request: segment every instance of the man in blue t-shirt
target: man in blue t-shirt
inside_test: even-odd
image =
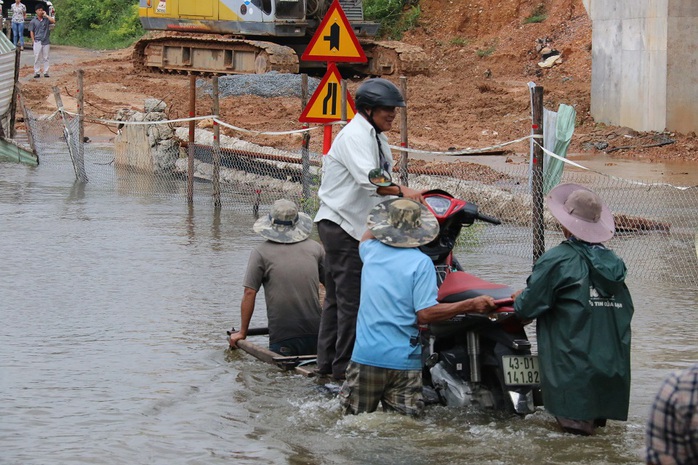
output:
[[[436,273],[430,258],[419,250],[419,246],[429,243],[438,235],[439,227],[436,219],[427,208],[412,200],[398,198],[385,201],[375,207],[368,216],[368,228],[360,243],[360,255],[363,262],[360,301],[353,352],[340,393],[340,399],[345,412],[353,414],[376,411],[379,401],[385,410],[393,410],[404,414],[419,415],[423,410],[421,367],[421,350],[418,325],[445,320],[467,312],[486,313],[495,309],[494,299],[487,295],[455,303],[438,303]]]

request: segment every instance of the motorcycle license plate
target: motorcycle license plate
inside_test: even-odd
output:
[[[506,385],[536,385],[540,383],[540,378],[538,357],[533,355],[502,356],[503,367],[504,371],[504,380]]]

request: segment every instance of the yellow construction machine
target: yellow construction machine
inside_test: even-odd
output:
[[[299,61],[330,5],[329,0],[140,0],[139,13],[144,30],[153,31],[135,44],[134,59],[136,66],[141,69],[165,72],[205,74],[259,74],[271,71],[296,74],[301,69],[321,68],[325,63]],[[362,0],[339,0],[343,11],[367,58],[367,63],[350,65],[357,72],[373,75],[416,74],[427,72],[428,58],[421,48],[400,42],[373,40],[380,24],[364,20]]]

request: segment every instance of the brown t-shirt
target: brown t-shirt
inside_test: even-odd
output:
[[[251,252],[243,285],[258,292],[263,286],[266,303],[270,343],[275,343],[292,338],[318,335],[321,310],[319,300],[319,283],[324,281],[324,248],[317,242],[309,238],[301,242],[290,244],[284,244],[266,241]]]

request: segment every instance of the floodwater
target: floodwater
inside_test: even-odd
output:
[[[422,420],[381,413],[342,417],[336,399],[305,378],[262,364],[243,352],[227,352],[225,330],[239,323],[240,284],[249,252],[261,240],[250,231],[255,218],[248,214],[212,210],[209,199],[199,199],[190,207],[181,196],[135,196],[98,182],[74,185],[71,170],[45,164],[35,168],[14,164],[0,164],[0,254],[3,270],[0,287],[0,463],[5,464],[306,464],[642,464],[645,422],[651,401],[665,375],[698,360],[696,309],[698,290],[641,280],[629,283],[636,303],[633,348],[633,378],[629,422],[612,422],[595,437],[583,438],[559,433],[552,417],[542,410],[523,418],[503,418],[488,413],[431,406]],[[528,261],[470,253],[468,264],[473,273],[517,287],[522,286],[530,268]],[[253,325],[264,326],[263,302],[259,302]]]
[[[646,160],[639,160],[616,158],[604,153],[569,153],[568,159],[593,171],[602,172],[607,175],[630,180],[638,180],[649,183],[665,183],[680,187],[698,186],[698,173],[695,162],[668,160],[653,162]],[[431,155],[424,155],[419,157],[427,160],[448,161],[464,161],[487,165],[505,171],[516,165],[529,165],[529,153],[517,153],[505,156],[471,155],[467,156]],[[574,166],[566,166],[566,170],[574,172],[582,171]]]

